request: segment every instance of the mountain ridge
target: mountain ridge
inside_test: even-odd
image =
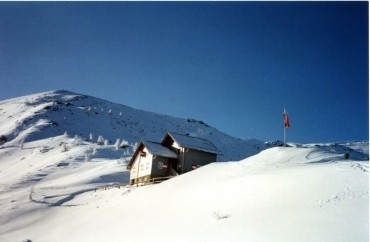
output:
[[[192,118],[179,118],[164,114],[141,110],[95,97],[62,89],[53,91],[44,92],[8,99],[0,102],[0,112],[2,117],[0,121],[0,135],[6,138],[8,143],[28,142],[60,135],[66,132],[70,135],[77,135],[87,140],[93,136],[94,140],[101,135],[112,143],[118,138],[126,140],[133,144],[142,140],[160,141],[166,132],[171,131],[211,140],[221,152],[219,161],[238,160],[255,154],[268,147],[263,141],[252,139],[242,139],[233,137],[224,133],[200,120]]]

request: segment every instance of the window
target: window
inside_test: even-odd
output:
[[[158,162],[158,169],[163,169],[163,162]]]

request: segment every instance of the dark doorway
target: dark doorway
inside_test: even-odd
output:
[[[179,163],[177,162],[180,162],[176,159],[170,159],[168,160],[169,166],[168,172],[169,170],[169,173],[171,169],[172,169],[178,173],[179,174],[180,174],[180,170],[178,165]]]

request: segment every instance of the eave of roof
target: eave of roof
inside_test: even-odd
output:
[[[132,156],[128,164],[127,165],[127,169],[130,170],[132,165],[136,158],[136,157],[141,149],[143,149],[140,147],[144,146],[143,142],[141,140],[137,147]]]
[[[160,143],[148,141],[143,141],[143,143],[148,150],[151,154],[163,157],[170,158],[177,158],[177,154],[168,148],[164,146]]]

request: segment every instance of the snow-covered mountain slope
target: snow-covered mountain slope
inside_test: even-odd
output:
[[[11,153],[15,161],[11,170],[36,169],[39,173],[31,177],[24,176],[15,172],[7,177],[1,176],[2,190],[0,194],[1,215],[0,220],[0,241],[9,241],[148,241],[267,241],[287,242],[292,241],[368,241],[369,215],[369,193],[368,160],[356,156],[368,147],[368,143],[351,143],[351,147],[356,146],[358,150],[338,144],[296,145],[288,148],[278,147],[267,149],[256,155],[237,162],[217,162],[159,184],[140,187],[124,187],[108,189],[100,188],[96,190],[96,184],[101,184],[115,177],[124,177],[126,173],[118,160],[109,161],[97,158],[87,162],[81,160],[84,153],[81,149],[91,144],[69,138],[68,143],[72,149],[63,152],[51,146],[56,145],[66,137],[60,136],[48,140],[49,146],[37,151],[24,150]],[[98,152],[107,154],[114,150],[114,146],[101,147]],[[45,160],[55,161],[56,165],[39,169]],[[23,178],[22,182],[10,184],[9,180],[16,180],[18,176]],[[343,149],[349,154],[349,159],[344,158]],[[38,146],[36,141],[27,145]],[[68,159],[71,157],[82,157],[79,159]],[[78,147],[75,142],[81,142]],[[58,166],[63,167],[57,171]]]
[[[368,172],[369,142],[314,144],[290,144],[290,148],[274,147],[279,143],[236,139],[193,119],[181,119],[134,109],[95,98],[65,91],[55,91],[7,100],[0,102],[0,241],[148,241],[357,241],[368,241]],[[135,143],[142,139],[159,141],[167,130],[194,135],[211,140],[222,153],[220,161],[241,160],[237,162],[217,162],[159,184],[142,187],[125,187],[106,189],[116,184],[126,184],[130,173],[125,169]],[[113,144],[117,138],[126,140],[131,146],[122,148]],[[101,145],[96,143],[99,134],[110,140],[109,144]]]
[[[112,143],[118,138],[123,139],[133,144],[142,140],[160,141],[167,131],[190,135],[211,140],[221,152],[217,158],[222,161],[238,160],[257,153],[266,148],[262,141],[238,139],[225,134],[201,121],[190,119],[176,118],[166,115],[139,110],[93,97],[61,90],[42,93],[6,100],[0,102],[0,136],[5,137],[9,145],[18,145],[22,142],[28,142],[53,137],[66,133],[73,137],[77,135],[84,139],[94,138],[95,142],[100,135]]]

